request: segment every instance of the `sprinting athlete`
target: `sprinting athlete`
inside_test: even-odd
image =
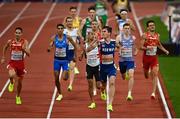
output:
[[[62,68],[62,79],[67,80],[68,78],[68,51],[69,43],[67,42],[71,42],[71,43],[75,48],[76,50],[76,45],[72,38],[69,36],[63,33],[64,31],[64,25],[62,24],[57,24],[57,34],[56,34],[50,39],[50,43],[48,48],[47,51],[50,52],[52,48],[55,48],[54,55],[54,70],[55,84],[58,91],[58,95],[56,99],[56,100],[61,101],[63,97],[61,88],[61,84],[59,80],[59,76],[61,68]]]
[[[100,69],[100,76],[102,81],[103,87],[102,85],[101,99],[106,100],[106,95],[105,91],[107,82],[107,77],[109,81],[109,92],[107,92],[109,96],[109,103],[107,107],[108,111],[113,111],[113,107],[112,105],[114,97],[115,91],[115,84],[116,74],[116,70],[114,66],[114,56],[116,45],[116,41],[112,39],[111,38],[112,28],[108,26],[104,26],[102,30],[102,38],[103,38],[100,42],[100,47],[99,45],[101,58]]]
[[[134,82],[134,72],[135,64],[133,55],[137,55],[137,49],[135,43],[135,36],[132,35],[130,31],[130,24],[126,23],[123,25],[123,29],[121,34],[117,36],[116,41],[119,46],[119,52],[120,56],[119,61],[120,72],[122,76],[123,80],[124,79],[128,77],[126,76],[127,74],[129,79],[128,90],[128,95],[126,99],[130,101],[134,99],[133,98],[131,94],[133,88]]]
[[[145,78],[149,78],[149,73],[151,73],[151,77],[153,81],[153,85],[151,97],[153,99],[155,99],[155,95],[157,86],[158,76],[159,66],[157,54],[157,48],[161,49],[164,52],[168,55],[169,53],[169,51],[164,48],[161,43],[159,39],[159,35],[160,36],[155,30],[155,22],[152,20],[150,20],[146,23],[148,31],[143,34],[142,36],[141,45],[140,49],[144,51],[143,56],[143,66]]]
[[[20,27],[16,27],[15,30],[15,38],[13,39],[8,40],[6,44],[4,45],[3,49],[3,53],[1,61],[1,63],[4,63],[5,61],[5,54],[8,48],[10,47],[10,59],[9,63],[7,67],[9,74],[10,83],[8,87],[8,91],[13,93],[15,81],[16,78],[18,81],[17,89],[16,100],[16,104],[18,105],[22,104],[22,100],[20,96],[21,91],[22,87],[22,83],[25,72],[24,59],[24,57],[25,53],[28,57],[30,53],[30,52],[27,39],[21,38],[21,37],[23,33],[23,29]]]

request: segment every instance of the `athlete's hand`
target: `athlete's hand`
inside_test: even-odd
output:
[[[48,47],[47,52],[50,52],[50,49]]]
[[[2,56],[1,63],[2,65],[5,61],[5,58],[3,57]]]
[[[169,51],[167,50],[165,50],[166,55],[169,55]]]

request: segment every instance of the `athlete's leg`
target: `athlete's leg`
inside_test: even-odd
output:
[[[62,94],[61,89],[61,85],[59,80],[59,76],[60,72],[58,71],[54,71],[55,84],[58,92],[60,94]]]
[[[114,76],[110,76],[109,83],[109,104],[113,105],[112,104],[114,98],[115,90],[115,81],[116,77]]]
[[[134,69],[129,69],[128,72],[129,77],[128,88],[128,93],[127,100],[132,100],[132,95],[131,95],[134,83]]]
[[[15,70],[13,68],[9,68],[9,72],[8,70],[9,75],[10,83],[8,87],[8,91],[11,92],[13,92],[14,88],[14,84],[15,80],[17,77]]]
[[[17,90],[17,97],[19,97],[21,92],[22,86],[22,84],[23,76],[18,76],[17,79],[18,79]]]
[[[70,82],[68,87],[68,91],[71,91],[72,89],[72,87],[74,80],[75,73],[74,72],[75,62],[74,61],[70,61],[69,66],[69,76]]]
[[[92,102],[94,102],[93,95],[94,97],[93,92],[93,79],[88,79],[88,90],[91,101]]]
[[[158,76],[159,66],[154,66],[151,71],[151,74],[153,82],[152,94],[155,95],[156,90],[157,88]]]

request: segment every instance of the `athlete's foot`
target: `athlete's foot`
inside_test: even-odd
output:
[[[93,92],[94,97],[96,94],[97,96],[97,91],[95,89]]]
[[[113,107],[110,103],[107,107],[107,110],[111,112],[113,111]]]
[[[63,97],[62,93],[61,95],[60,93],[56,99],[57,101],[61,101]]]
[[[90,109],[95,109],[96,108],[96,104],[97,103],[93,102],[87,107]]]
[[[16,96],[16,103],[17,105],[21,105],[22,104],[21,97],[20,96]]]
[[[101,94],[101,98],[102,100],[106,100],[107,98],[106,92],[104,91],[102,91]]]
[[[69,85],[67,89],[70,93],[72,90],[72,85]]]
[[[128,95],[126,99],[128,101],[132,101],[133,99],[134,98],[130,95]]]
[[[155,93],[152,93],[151,95],[151,99],[155,99]]]
[[[14,83],[9,83],[8,90],[9,92],[13,92],[14,88]]]
[[[80,73],[77,67],[74,68],[74,73],[77,74],[79,74]]]

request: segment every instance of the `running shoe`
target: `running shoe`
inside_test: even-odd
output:
[[[113,111],[113,107],[110,103],[107,107],[107,110],[111,112]]]
[[[9,83],[8,90],[9,92],[13,92],[14,88],[14,83]]]
[[[72,90],[72,86],[70,84],[67,89],[70,93]]]
[[[90,109],[95,109],[96,108],[96,104],[97,103],[93,102],[87,107]]]
[[[106,100],[107,98],[106,92],[104,91],[102,91],[101,94],[101,98],[102,100]]]
[[[126,99],[128,101],[132,101],[133,99],[134,98],[130,95],[128,95]]]
[[[63,97],[62,93],[61,95],[60,93],[56,99],[57,101],[61,101]]]
[[[74,73],[77,74],[79,74],[80,73],[77,67],[74,68]]]
[[[16,96],[16,103],[17,105],[21,105],[22,103],[20,96],[18,96],[20,97]]]
[[[152,93],[151,95],[151,99],[155,99],[155,93]]]

